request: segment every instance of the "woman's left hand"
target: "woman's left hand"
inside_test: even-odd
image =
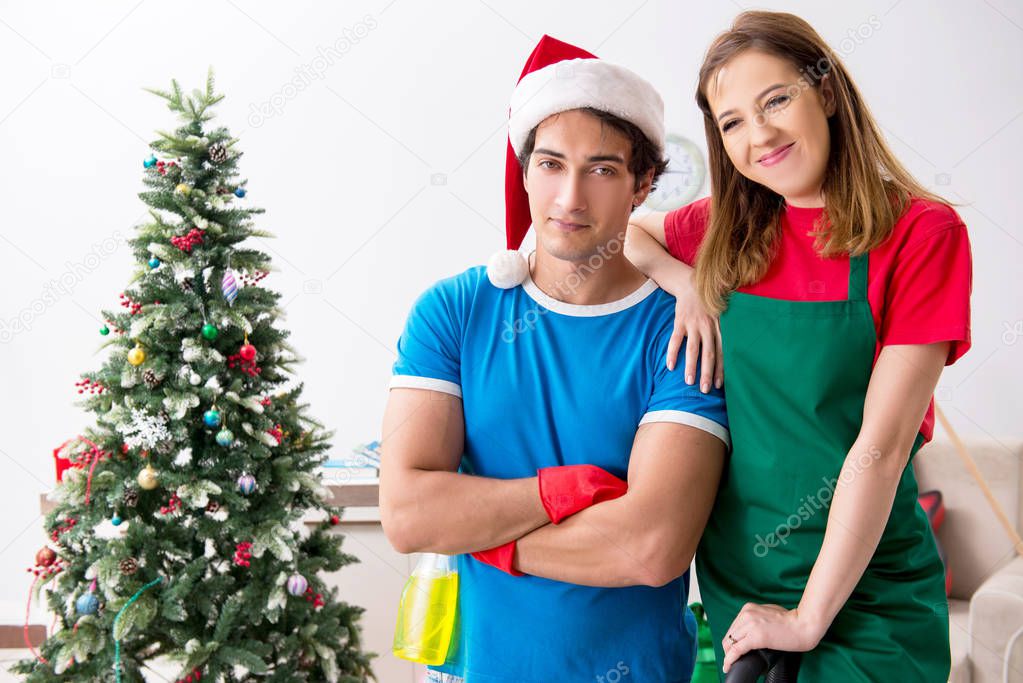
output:
[[[788,652],[803,652],[811,650],[817,646],[826,629],[810,621],[806,616],[800,614],[798,608],[790,610],[777,605],[765,605],[746,603],[733,621],[722,642],[725,654],[723,669],[726,674],[738,658],[750,651],[765,648]]]

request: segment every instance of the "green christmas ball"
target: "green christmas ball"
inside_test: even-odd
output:
[[[105,336],[109,334],[110,332],[109,326],[105,325],[101,327],[99,331],[101,335]]]
[[[234,435],[232,431],[226,428],[224,428],[217,433],[215,439],[218,445],[225,447],[229,447],[234,441]]]
[[[202,328],[202,336],[206,339],[211,341],[216,339],[219,333],[219,332],[215,325],[209,323],[205,323]]]

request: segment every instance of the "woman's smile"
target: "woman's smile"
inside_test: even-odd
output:
[[[788,156],[788,153],[795,144],[795,141],[786,145],[777,148],[759,159],[757,163],[763,166],[768,167],[773,166],[779,163]]]

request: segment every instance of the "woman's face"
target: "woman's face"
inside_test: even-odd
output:
[[[737,54],[722,66],[709,80],[706,94],[727,155],[740,174],[783,196],[789,205],[811,207],[824,205],[821,189],[830,149],[828,119],[834,112],[834,97],[830,80],[826,77],[817,88],[811,87],[806,76],[801,75],[790,62],[758,50],[749,49]]]

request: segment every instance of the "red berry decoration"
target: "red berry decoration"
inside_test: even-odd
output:
[[[51,532],[51,541],[57,542],[60,535],[73,529],[77,522],[76,518],[68,517],[63,525],[59,526]]]
[[[252,542],[241,542],[236,545],[236,548],[233,561],[238,566],[249,567],[250,565],[251,552]]]
[[[81,468],[91,467],[92,461],[100,462],[110,457],[111,453],[100,449],[96,446],[90,446],[87,450],[71,456],[71,467]]]
[[[37,563],[35,567],[30,567],[26,569],[27,572],[41,578],[45,578],[53,575],[63,570],[67,566],[63,558],[55,557],[54,561],[48,565],[41,565]]]
[[[339,525],[340,521],[340,517],[336,514],[332,514],[330,517],[330,525],[335,526]]]
[[[177,166],[176,162],[172,161],[168,163],[162,160],[156,161],[156,170],[161,174],[159,175],[165,176],[170,169]]]
[[[181,500],[175,492],[171,496],[166,506],[161,506],[160,511],[162,515],[169,515],[178,511],[181,506]]]
[[[129,309],[132,315],[138,314],[142,308],[142,304],[134,301],[129,296],[122,292],[119,296],[121,300],[121,306]]]
[[[190,253],[194,247],[204,242],[205,231],[193,227],[186,235],[180,236],[172,236],[169,241],[175,246],[186,253]]]
[[[267,433],[274,437],[279,445],[283,439],[284,433],[282,428],[280,424],[276,424],[272,429],[267,430]]]
[[[257,367],[254,359],[248,360],[242,357],[241,353],[229,355],[227,360],[229,368],[236,368],[251,377],[257,377],[261,372],[261,368]]]
[[[81,381],[74,383],[77,388],[77,393],[82,394],[88,391],[90,395],[101,394],[107,389],[102,383],[94,381],[88,378],[83,378]]]
[[[245,286],[254,286],[268,275],[268,271],[257,270],[252,273],[241,273],[241,280]]]
[[[307,588],[305,597],[308,602],[312,602],[314,604],[314,608],[322,607],[325,603],[323,597],[321,593],[314,593],[312,587]]]

